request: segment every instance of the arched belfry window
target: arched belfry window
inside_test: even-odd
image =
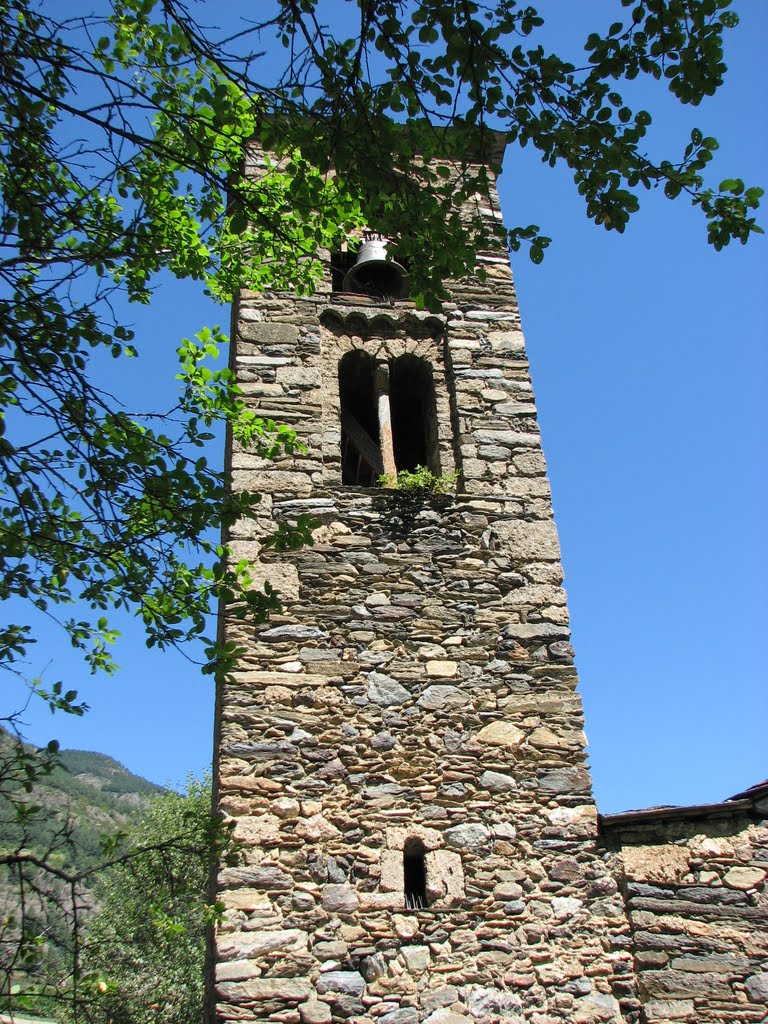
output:
[[[339,383],[341,426],[342,483],[363,486],[377,485],[382,476],[393,479],[400,470],[414,470],[419,466],[425,466],[439,475],[437,420],[434,384],[431,366],[424,360],[411,355],[404,355],[390,361],[377,360],[363,351],[357,350],[344,355],[339,365]]]
[[[379,422],[374,384],[375,364],[373,357],[364,352],[357,350],[346,354],[339,363],[339,386],[341,415],[342,483],[369,486],[376,485],[384,470],[379,439]]]
[[[416,838],[410,838],[403,846],[403,884],[406,908],[413,910],[424,909],[428,906],[427,889],[426,851],[423,841]]]
[[[392,362],[390,372],[390,397],[394,454],[397,470],[415,470],[417,466],[424,466],[439,474],[437,462],[437,421],[434,386],[431,366],[424,360],[411,355],[403,355]]]

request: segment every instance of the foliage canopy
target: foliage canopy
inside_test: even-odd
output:
[[[399,251],[412,262],[416,297],[429,305],[439,304],[445,279],[473,271],[475,249],[490,244],[481,222],[461,222],[457,206],[483,187],[483,176],[449,180],[434,157],[482,152],[492,131],[505,133],[508,143],[536,146],[547,164],[566,163],[594,221],[621,232],[645,189],[661,186],[669,197],[685,195],[706,215],[710,240],[717,248],[757,230],[752,212],[761,194],[734,177],[713,188],[702,177],[717,142],[696,129],[675,159],[652,160],[643,149],[651,116],[626,105],[619,91],[622,81],[649,75],[688,105],[713,93],[723,80],[723,33],[737,21],[728,0],[620,0],[614,24],[586,40],[584,65],[578,68],[535,43],[542,20],[532,6],[509,0],[379,0],[344,5],[358,20],[353,34],[335,32],[322,21],[335,7],[316,0],[276,0],[258,24],[246,22],[222,41],[201,29],[175,0],[109,0],[104,15],[61,13],[36,0],[2,0],[0,107],[5,128],[0,147],[0,414],[2,474],[0,596],[26,600],[60,622],[93,669],[112,670],[110,609],[134,610],[143,619],[149,643],[162,647],[205,634],[207,613],[222,595],[258,618],[275,605],[274,595],[250,588],[247,565],[233,563],[211,532],[253,513],[258,495],[228,492],[223,472],[206,461],[205,446],[215,424],[225,423],[240,442],[268,456],[296,445],[294,434],[249,412],[229,371],[209,366],[224,339],[216,328],[180,344],[179,402],[161,416],[127,409],[109,393],[102,354],[119,362],[143,354],[126,320],[127,303],[148,303],[162,272],[199,281],[224,302],[240,287],[311,290],[323,269],[317,252],[337,247],[353,228],[370,222],[393,238],[408,223]],[[0,664],[13,668],[26,658],[34,638],[28,622],[6,622],[0,634]],[[245,142],[253,136],[282,159],[256,181],[239,176]],[[536,262],[549,242],[533,225],[517,225],[505,233],[512,249],[526,241]],[[284,63],[265,80],[257,76],[264,54],[253,47],[265,38],[284,48]],[[34,684],[51,706],[81,712],[74,691]],[[210,640],[209,665],[225,669],[231,656]]]

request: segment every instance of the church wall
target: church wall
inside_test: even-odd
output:
[[[654,820],[651,812],[641,812],[649,817],[631,824],[610,824],[611,818],[604,819],[603,830],[608,848],[615,854],[615,871],[625,898],[632,931],[632,948],[638,986],[647,1024],[668,1024],[679,1021],[700,1024],[757,1024],[768,1019],[768,827],[764,812],[734,814],[726,810],[704,820]]]

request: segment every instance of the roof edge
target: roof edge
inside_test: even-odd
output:
[[[691,805],[654,807],[609,814],[598,814],[598,820],[600,831],[608,831],[628,825],[690,820],[698,820],[717,817],[733,817],[747,814],[764,815],[766,811],[765,802],[768,797],[768,779],[721,802]]]

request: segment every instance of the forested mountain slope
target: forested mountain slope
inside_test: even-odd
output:
[[[23,847],[46,859],[53,857],[57,867],[80,872],[98,864],[102,854],[102,837],[121,831],[139,819],[149,800],[165,791],[162,787],[134,774],[113,758],[101,753],[73,749],[59,751],[60,766],[36,781],[32,795],[26,797],[19,782],[14,779],[0,780],[0,848],[4,853]],[[5,762],[16,742],[8,732],[0,731],[0,755]],[[16,807],[20,797],[29,808],[37,807],[41,810],[18,817]]]

